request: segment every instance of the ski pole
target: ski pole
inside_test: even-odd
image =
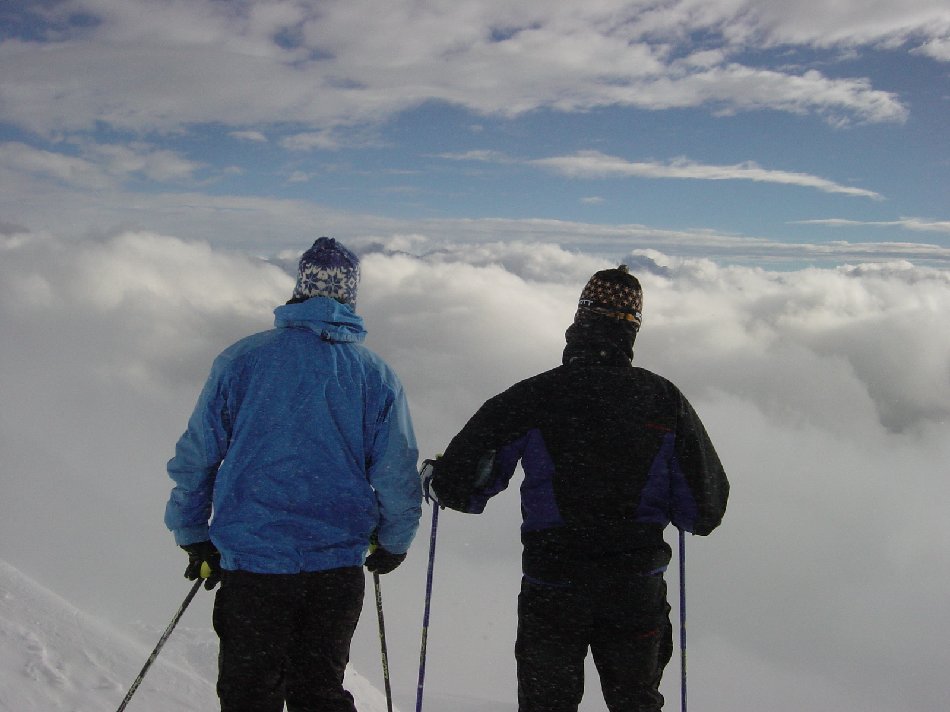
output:
[[[374,572],[373,576],[379,631],[382,665],[387,705],[387,711],[392,712],[393,709],[387,646],[385,628],[379,573]]]
[[[120,705],[117,709],[117,712],[123,712],[149,669],[157,657],[182,616],[196,594],[204,579],[198,578],[192,587],[170,623],[167,627],[138,675],[130,687],[125,697]]]
[[[427,648],[427,638],[429,623],[435,553],[439,510],[441,506],[436,502],[432,502],[431,530],[430,535],[428,564],[422,634],[419,673],[417,687],[416,712],[421,712],[422,708],[423,694]]]
[[[679,578],[680,598],[680,640],[681,662],[681,712],[687,712],[687,675],[686,652],[686,583],[685,560],[685,533],[683,529],[679,529],[679,564],[680,574]]]

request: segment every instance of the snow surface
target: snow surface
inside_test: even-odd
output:
[[[4,561],[0,560],[0,712],[100,712],[117,709],[164,630],[142,626],[124,632],[79,610],[63,598],[35,582]],[[217,640],[210,627],[189,627],[187,610],[126,708],[128,712],[205,712],[219,708],[215,691]],[[359,712],[387,712],[385,695],[350,667],[344,684],[354,696]],[[171,604],[167,620],[171,620],[180,601]],[[183,585],[182,601],[189,590]]]

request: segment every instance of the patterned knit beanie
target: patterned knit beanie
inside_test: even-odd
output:
[[[638,330],[641,324],[643,296],[641,286],[637,278],[630,274],[627,265],[621,264],[617,268],[599,271],[592,276],[582,291],[575,316],[575,322],[588,320],[599,317],[631,323]]]
[[[342,303],[355,307],[360,274],[358,257],[334,239],[321,236],[300,258],[296,285],[293,294],[293,300],[300,301],[319,296],[332,298]]]

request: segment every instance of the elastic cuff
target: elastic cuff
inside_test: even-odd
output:
[[[173,532],[176,544],[182,546],[210,540],[209,525],[200,525],[193,527],[189,527],[178,529]]]

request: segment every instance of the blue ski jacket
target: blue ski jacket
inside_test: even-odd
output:
[[[238,341],[218,356],[167,470],[175,484],[166,507],[165,522],[180,546],[210,539],[220,551],[223,569],[282,574],[362,565],[374,531],[380,546],[395,554],[407,552],[421,517],[421,489],[417,469],[418,451],[404,391],[395,373],[380,357],[361,344],[366,334],[362,319],[348,306],[322,296],[275,308],[275,328]]]

